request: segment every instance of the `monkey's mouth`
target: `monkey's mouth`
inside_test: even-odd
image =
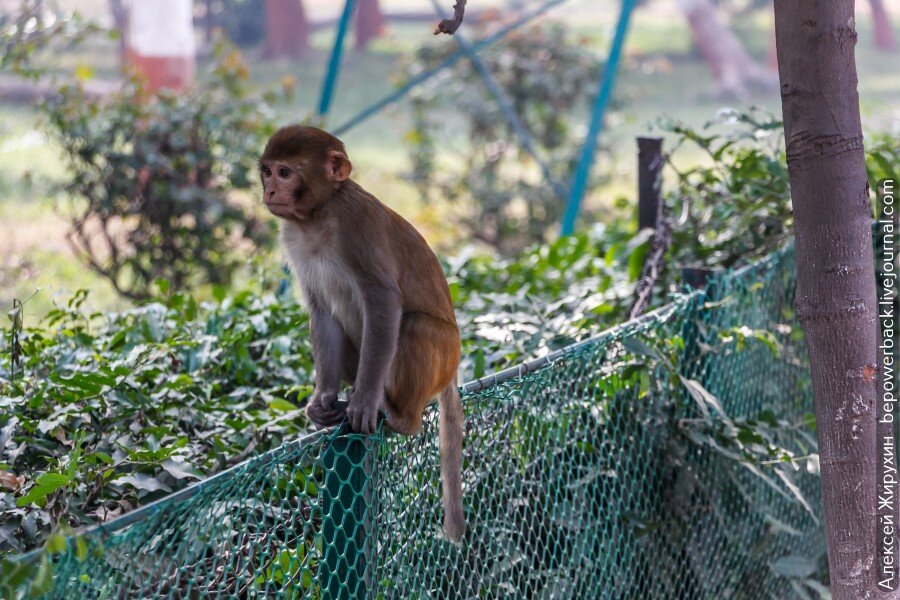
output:
[[[292,204],[288,203],[270,202],[266,202],[267,208],[274,214],[278,216],[282,216],[290,213],[292,209]]]

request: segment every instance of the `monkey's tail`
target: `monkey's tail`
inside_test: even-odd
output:
[[[454,376],[449,385],[439,395],[439,431],[441,474],[443,494],[444,520],[444,531],[449,538],[458,543],[462,539],[466,526],[462,503],[462,446],[464,422],[465,419],[457,386],[457,377]]]

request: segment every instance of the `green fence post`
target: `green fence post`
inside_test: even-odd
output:
[[[322,600],[365,600],[371,597],[371,568],[374,557],[373,549],[374,531],[374,496],[371,483],[373,473],[375,450],[373,440],[360,435],[340,433],[333,438],[323,454],[324,481],[322,491],[322,522],[323,556],[317,575]]]

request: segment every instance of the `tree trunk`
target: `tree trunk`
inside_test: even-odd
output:
[[[870,0],[870,3],[874,28],[874,40],[876,48],[888,51],[892,51],[897,49],[897,44],[891,24],[890,18],[886,11],[882,0]]]
[[[384,18],[379,5],[379,0],[359,0],[356,18],[355,33],[356,38],[355,42],[357,50],[362,50],[366,49],[370,41],[375,38],[380,36],[384,31]]]
[[[877,317],[871,225],[872,217],[864,159],[855,59],[854,0],[779,0],[775,2],[777,49],[792,201],[795,218],[797,270],[796,310],[806,336],[810,364],[821,470],[821,482],[832,593],[835,600],[857,600],[876,597],[876,405]]]
[[[697,46],[712,72],[717,82],[716,95],[721,98],[745,98],[753,88],[774,89],[777,81],[774,73],[757,63],[746,50],[730,28],[723,21],[715,5],[709,0],[677,0],[677,4],[688,20]]]
[[[179,90],[189,87],[194,82],[196,59],[192,5],[191,0],[154,0],[154,2],[129,2],[126,19],[127,27],[127,60],[131,67],[145,78],[149,90],[153,91],[165,88]]]
[[[265,0],[266,35],[263,54],[265,58],[272,58],[287,57],[296,58],[301,56],[308,50],[310,26],[301,0]]]
[[[215,13],[214,0],[205,0],[204,5],[204,19],[205,41],[207,44],[211,44],[213,40],[216,19],[215,18]]]

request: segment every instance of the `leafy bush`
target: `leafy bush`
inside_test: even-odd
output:
[[[517,135],[475,69],[467,60],[443,76],[437,85],[420,90],[413,98],[413,127],[407,136],[413,169],[411,177],[425,201],[437,195],[455,200],[464,206],[458,223],[470,236],[509,254],[520,251],[527,245],[547,239],[547,234],[560,221],[565,201],[548,186],[532,157],[521,149]],[[561,24],[541,24],[512,35],[504,42],[478,54],[497,84],[505,90],[517,115],[534,137],[536,148],[556,179],[567,183],[579,157],[583,138],[575,129],[576,116],[595,87],[601,65],[583,47],[585,42],[573,40]],[[452,45],[425,46],[416,53],[408,68],[410,75],[433,68],[457,49]],[[438,164],[441,158],[436,151],[438,139],[443,151],[459,140],[455,132],[462,128],[466,133],[465,146],[448,165]]]
[[[43,327],[17,330],[22,321],[21,308],[11,316],[20,345],[19,365],[12,356],[8,339],[0,347],[0,490],[0,551],[19,551],[36,544],[61,523],[77,526],[106,520],[259,451],[263,451],[306,429],[306,422],[296,403],[310,392],[311,359],[306,316],[296,303],[243,293],[203,305],[178,292],[167,301],[107,316],[85,310],[86,292],[79,292],[64,306],[50,312]]]
[[[46,61],[41,60],[41,53],[52,46],[57,51],[65,51],[89,34],[98,30],[97,25],[87,22],[75,13],[48,10],[40,0],[22,0],[17,11],[0,11],[0,73],[11,72],[24,77],[37,77],[43,74],[47,68]]]
[[[675,221],[668,262],[671,267],[688,265],[712,268],[728,268],[764,256],[787,241],[793,234],[793,217],[782,122],[772,115],[753,109],[747,112],[722,110],[716,118],[697,130],[674,121],[663,122],[663,128],[678,137],[670,156],[686,143],[699,148],[707,158],[702,164],[681,171],[669,160],[669,167],[675,174],[676,187],[665,196],[669,211]],[[883,132],[871,136],[866,142],[866,166],[870,184],[874,188],[879,180],[897,176],[896,164],[900,164],[900,140],[896,133]],[[873,217],[881,208],[873,201]]]
[[[900,131],[893,134],[881,133],[870,136],[865,142],[867,153],[867,169],[868,179],[874,192],[879,182],[887,179],[900,180]],[[873,209],[876,216],[880,216],[883,209],[880,198],[874,193]]]
[[[677,135],[679,141],[673,151],[683,144],[691,144],[702,150],[708,161],[681,172],[670,162],[670,167],[676,176],[676,188],[666,195],[669,211],[675,221],[669,259],[670,264],[700,266],[710,268],[728,268],[739,262],[761,257],[783,244],[792,233],[793,217],[790,202],[789,180],[783,143],[782,123],[771,116],[754,111],[743,113],[727,110],[698,130],[676,122],[665,123],[663,128]],[[713,133],[710,129],[728,127],[725,133]]]
[[[463,367],[468,376],[477,377],[512,365],[526,358],[548,353],[592,334],[623,319],[632,301],[633,283],[639,276],[648,238],[645,232],[634,236],[632,225],[625,223],[612,223],[547,244],[535,246],[515,260],[501,260],[488,256],[463,256],[449,261],[448,279],[463,339]]]
[[[219,8],[214,17],[216,24],[223,29],[228,38],[236,44],[244,48],[258,45],[265,38],[265,11],[260,2],[253,0],[222,0],[219,4]]]
[[[271,242],[272,224],[256,220],[253,210],[229,197],[229,190],[248,190],[254,185],[252,159],[271,130],[262,117],[262,104],[247,95],[242,81],[249,75],[238,53],[223,47],[211,82],[187,93],[166,93],[150,98],[138,79],[131,80],[122,92],[104,100],[91,98],[78,87],[63,87],[61,94],[45,103],[53,134],[65,152],[70,179],[64,186],[72,200],[70,241],[92,269],[109,279],[119,294],[134,299],[149,299],[155,279],[166,279],[175,290],[196,283],[227,283],[243,257],[226,249],[240,248],[242,255]]]

